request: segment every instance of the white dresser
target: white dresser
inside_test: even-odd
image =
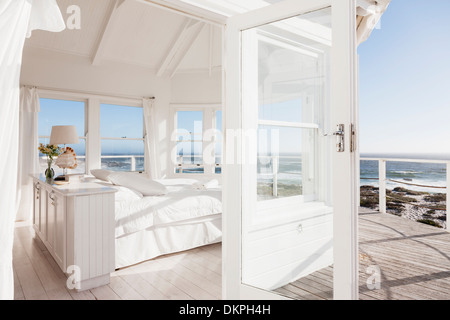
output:
[[[38,236],[43,242],[61,269],[68,277],[67,283],[69,288],[81,291],[108,284],[110,280],[110,274],[115,268],[115,222],[114,211],[115,189],[91,182],[75,181],[65,185],[51,185],[45,182],[44,176],[33,175],[34,193],[34,207],[33,226]]]

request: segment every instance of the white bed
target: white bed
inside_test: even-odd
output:
[[[130,187],[122,186],[99,180],[97,182],[117,189],[115,205],[116,269],[139,263],[162,255],[186,250],[205,245],[220,242],[222,238],[222,215],[221,190],[220,185],[204,188],[199,188],[204,182],[193,179],[165,179],[156,181],[166,186],[168,193],[164,195],[152,196],[144,196]]]

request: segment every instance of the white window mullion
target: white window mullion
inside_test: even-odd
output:
[[[86,170],[88,174],[94,169],[101,169],[101,150],[100,127],[100,100],[96,98],[89,98],[87,104],[88,104],[87,111],[87,127],[86,134],[87,138],[86,151]]]
[[[203,120],[203,155],[204,171],[206,175],[213,175],[215,168],[215,155],[214,132],[214,126],[215,128],[214,122],[215,118],[213,109],[209,110],[205,110],[203,114],[204,119]]]

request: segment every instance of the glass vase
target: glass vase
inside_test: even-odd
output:
[[[50,159],[47,161],[48,167],[45,172],[46,182],[50,184],[53,184],[54,180],[54,170],[51,168],[52,164],[52,160]]]

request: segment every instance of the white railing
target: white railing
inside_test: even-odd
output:
[[[196,158],[195,154],[194,156],[190,155],[178,155],[177,158],[176,170],[179,171],[175,173],[184,173],[184,170],[195,169],[203,169],[205,168],[205,164],[203,162],[199,163],[194,163],[194,161],[190,163],[185,163],[184,159],[194,159]],[[221,170],[222,165],[217,162],[213,164],[215,168],[220,168]],[[200,155],[197,157],[201,157]]]
[[[101,159],[131,159],[131,167],[130,171],[136,171],[136,160],[138,159],[142,159],[146,156],[142,155],[110,155],[106,156],[101,156]],[[47,160],[47,156],[41,156],[40,158],[42,163],[45,164]],[[78,160],[83,160],[85,163],[86,157],[87,156],[80,156],[78,155],[76,156]]]
[[[136,171],[136,159],[140,159],[146,157],[143,155],[110,155],[108,156],[101,156],[101,159],[131,159],[131,170],[129,171]]]
[[[449,213],[450,205],[450,160],[439,160],[417,159],[410,159],[388,158],[371,158],[361,157],[360,161],[377,161],[379,171],[378,175],[379,187],[379,209],[380,213],[386,213],[386,202],[387,198],[386,191],[386,184],[388,180],[395,183],[426,188],[441,189],[446,193],[446,220],[447,230],[450,231],[450,217]],[[387,179],[386,174],[386,162],[401,162],[420,163],[446,164],[446,187],[434,186],[415,184],[407,182]]]

